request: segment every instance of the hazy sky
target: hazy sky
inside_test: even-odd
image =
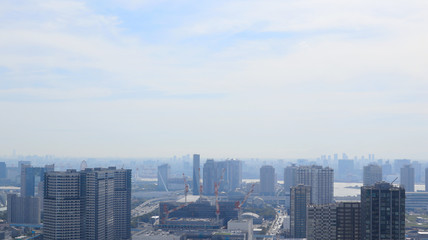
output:
[[[220,157],[269,157],[276,158],[315,157],[319,155],[346,152],[350,156],[375,153],[377,157],[428,159],[428,1],[362,0],[282,0],[244,1],[222,0],[211,1],[191,0],[87,0],[2,0],[0,6],[0,154],[11,154],[13,149],[22,154],[53,154],[64,156],[152,157],[199,153],[203,156]]]

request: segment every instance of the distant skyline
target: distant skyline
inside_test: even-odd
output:
[[[374,153],[381,158],[428,159],[428,27],[428,2],[421,0],[410,1],[317,1],[273,0],[259,1],[131,0],[126,2],[115,0],[31,0],[27,1],[0,1],[0,10],[0,155],[10,155],[14,149],[22,155],[52,155],[78,157],[166,157],[200,152],[201,157],[274,158],[314,158],[327,153],[347,153],[351,159],[356,155]]]

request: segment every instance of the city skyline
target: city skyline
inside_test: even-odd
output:
[[[382,1],[374,3],[368,0],[345,3],[335,0],[326,3],[311,0],[306,2],[269,0],[262,3],[255,1],[141,1],[135,0],[125,3],[118,1],[38,0],[22,2],[1,1],[0,29],[2,36],[0,43],[0,110],[6,115],[0,121],[0,155],[8,154],[15,149],[25,155],[43,155],[103,157],[146,157],[179,155],[195,151],[214,157],[224,156],[271,158],[316,156],[339,149],[348,153],[373,152],[385,158],[427,159],[427,142],[428,97],[426,32],[428,5],[423,1]]]

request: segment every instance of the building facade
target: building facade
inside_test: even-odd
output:
[[[361,240],[392,239],[405,239],[405,190],[402,186],[398,187],[386,182],[379,182],[372,186],[363,186],[361,189]]]
[[[198,154],[194,154],[193,157],[193,170],[192,187],[192,191],[193,195],[199,195],[200,185],[200,155]]]
[[[276,184],[275,177],[275,170],[273,166],[267,165],[260,167],[260,195],[272,196],[275,195],[275,182]]]
[[[290,199],[290,226],[291,234],[293,238],[305,238],[306,234],[307,206],[311,204],[311,186],[305,186],[300,184],[291,188]]]
[[[335,204],[325,204],[323,205],[309,205],[307,209],[307,231],[306,238],[309,240],[325,240],[323,239],[336,240],[336,226],[337,225],[336,221],[337,205]]]
[[[7,207],[8,223],[11,224],[36,224],[34,225],[40,224],[41,217],[40,208],[40,198],[31,196],[25,197],[21,197],[15,194],[7,194]]]
[[[296,184],[302,184],[306,186],[311,186],[311,200],[313,204],[326,204],[333,203],[334,187],[334,170],[328,167],[325,167],[314,165],[310,166],[300,166],[297,170],[297,177]]]
[[[296,181],[297,177],[296,175],[297,169],[298,167],[294,164],[292,164],[292,165],[285,168],[284,169],[284,189],[286,192],[290,192],[290,188],[296,186]]]
[[[363,185],[366,186],[374,185],[376,183],[382,181],[382,167],[378,165],[374,164],[369,164],[368,166],[364,166],[363,171]]]
[[[402,167],[400,171],[400,183],[404,188],[406,192],[414,192],[415,179],[414,168],[410,165],[406,165]]]

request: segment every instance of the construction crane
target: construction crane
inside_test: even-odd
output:
[[[187,203],[187,195],[189,191],[189,185],[187,183],[186,178],[184,173],[181,175],[183,175],[184,185],[185,186],[184,193],[185,199],[185,203]]]
[[[254,190],[255,184],[252,184],[250,191],[245,195],[244,199],[240,202],[241,201],[236,201],[235,203],[235,207],[238,211],[238,219],[241,219],[242,211],[242,207],[249,197],[250,195]]]

